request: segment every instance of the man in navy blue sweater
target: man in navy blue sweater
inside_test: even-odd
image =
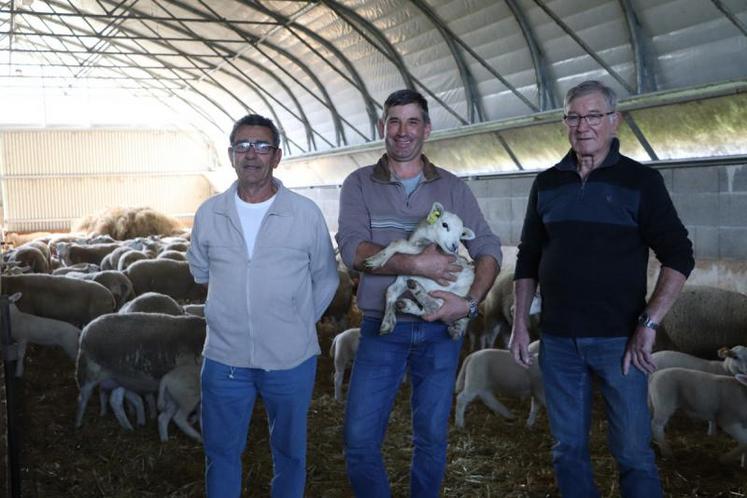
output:
[[[647,404],[647,375],[656,370],[651,355],[658,325],[675,300],[694,265],[692,245],[672,203],[659,172],[620,154],[616,132],[621,120],[613,90],[596,81],[587,81],[569,90],[565,102],[563,117],[572,149],[557,165],[537,175],[530,193],[515,270],[515,316],[510,347],[515,360],[526,368],[532,361],[528,352],[528,309],[538,283],[542,294],[542,336],[539,361],[543,376],[551,431],[555,440],[552,452],[557,482],[563,497],[598,497],[588,447],[592,400],[592,377],[598,378],[607,411],[610,450],[619,465],[621,495],[625,498],[654,498],[663,496],[650,440],[650,417]],[[648,250],[652,249],[662,266],[652,296],[646,303]]]

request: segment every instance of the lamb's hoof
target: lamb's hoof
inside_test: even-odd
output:
[[[393,329],[382,326],[379,331],[379,335],[381,335],[381,336],[390,334],[393,331],[391,330]]]
[[[406,283],[409,290],[414,290],[416,289],[418,284],[417,283],[414,279],[408,279]]]
[[[463,337],[464,333],[464,330],[460,329],[455,330],[451,328],[448,329],[449,334],[452,339],[452,340],[456,341]]]

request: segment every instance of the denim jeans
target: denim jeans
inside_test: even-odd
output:
[[[246,445],[249,424],[257,395],[261,396],[267,414],[273,463],[272,498],[303,498],[306,472],[307,415],[314,384],[317,360],[314,356],[293,369],[268,371],[258,369],[233,367],[205,358],[201,374],[202,404],[202,432],[206,464],[205,476],[207,497],[212,498],[228,498],[239,497],[241,493],[242,469],[241,457]]]
[[[411,408],[414,445],[411,472],[411,496],[415,498],[438,497],[445,470],[449,413],[451,409],[455,377],[462,340],[452,340],[442,322],[399,322],[390,334],[379,335],[380,319],[364,318],[361,327],[361,337],[352,371],[348,395],[344,429],[345,449],[348,476],[357,498],[386,498],[392,496],[381,450],[390,414],[404,375],[408,372],[411,384]]]
[[[593,480],[593,472],[588,445],[592,406],[592,376],[599,379],[608,419],[608,447],[617,463],[620,476],[620,493],[623,498],[657,498],[663,495],[651,444],[650,418],[647,401],[647,375],[631,365],[627,377],[622,374],[622,364],[627,338],[611,338],[589,337],[567,338],[544,333],[541,342],[539,360],[545,388],[546,404],[552,434],[555,440],[552,453],[556,477],[563,498],[589,498],[601,496]]]

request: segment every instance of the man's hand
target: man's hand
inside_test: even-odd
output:
[[[623,360],[623,374],[628,375],[631,361],[633,365],[644,373],[650,374],[657,370],[651,354],[655,340],[656,332],[649,328],[638,326],[627,344]]]
[[[469,311],[469,305],[466,299],[450,292],[437,290],[429,293],[431,297],[442,299],[444,302],[441,307],[431,313],[422,316],[423,320],[430,322],[440,320],[448,324],[467,316]]]
[[[417,274],[432,279],[442,286],[447,286],[452,282],[457,280],[458,276],[462,269],[462,267],[456,263],[456,256],[449,254],[445,254],[441,252],[436,244],[431,244],[424,249],[417,257]]]
[[[515,362],[522,367],[527,368],[532,365],[533,361],[528,349],[530,338],[528,328],[515,322],[514,324],[509,342],[509,348]]]

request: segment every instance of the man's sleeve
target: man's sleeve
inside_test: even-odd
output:
[[[202,226],[201,217],[201,211],[199,208],[194,219],[193,225],[190,238],[190,244],[187,255],[190,270],[196,283],[201,284],[208,283],[209,277],[209,266],[207,252],[207,248],[203,243],[200,229]]]
[[[310,268],[315,310],[315,321],[319,320],[333,299],[339,283],[339,279],[336,262],[328,228],[321,212],[317,209],[317,219],[314,225],[312,250],[310,256]]]
[[[694,266],[693,248],[686,229],[680,219],[664,183],[663,178],[658,171],[651,169],[652,175],[644,184],[640,207],[639,225],[644,239],[662,265],[673,269],[688,277]]]
[[[358,175],[352,174],[346,178],[341,189],[340,194],[338,225],[338,231],[335,237],[338,245],[340,255],[343,262],[348,268],[353,268],[353,263],[358,245],[362,242],[372,240],[372,235],[370,229],[370,219],[368,210],[362,201],[363,195]]]
[[[538,280],[539,278],[539,264],[541,256],[542,248],[546,234],[544,226],[537,210],[538,189],[537,185],[538,181],[536,177],[530,191],[518,250],[517,259],[514,277],[515,280],[528,278]]]

